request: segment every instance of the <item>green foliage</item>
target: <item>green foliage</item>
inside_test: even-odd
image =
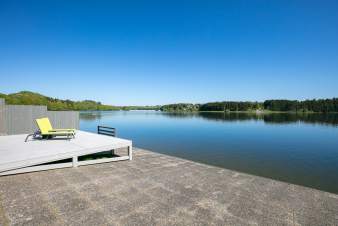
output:
[[[262,103],[254,102],[210,102],[212,103],[200,104],[189,104],[185,103],[181,104],[175,104],[165,105],[161,107],[162,112],[163,111],[183,111],[187,112],[200,111],[251,111],[263,109],[263,107]]]
[[[159,108],[158,106],[152,107],[154,106],[128,106],[124,107],[116,106],[104,105],[99,102],[97,102],[90,100],[78,101],[64,100],[53,98],[48,97],[40,94],[27,91],[20,92],[6,95],[0,93],[0,98],[5,98],[6,104],[15,105],[46,105],[49,110],[57,111],[64,110],[77,110],[81,111],[90,110],[141,110],[145,109],[150,110],[158,110]]]
[[[301,101],[291,100],[266,100],[264,103],[264,108],[268,110],[275,111],[285,111],[306,112],[338,112],[338,98],[334,98],[332,99],[318,99]]]
[[[178,112],[205,111],[220,111],[224,112],[243,111],[262,111],[295,112],[338,112],[338,98],[332,98],[334,99],[329,99],[307,100],[303,101],[291,100],[267,100],[262,103],[260,102],[239,102],[231,101],[217,102],[213,102],[202,104],[175,104],[165,105],[161,107],[161,111]]]
[[[160,107],[162,106],[123,106],[119,108],[121,108],[121,110],[160,110]]]
[[[199,109],[199,105],[184,103],[178,103],[180,104],[175,104],[163,105],[161,108],[162,111],[177,112],[191,112],[198,111]]]
[[[201,111],[251,111],[264,109],[261,103],[255,102],[238,102],[230,101],[227,101],[223,102],[214,102],[210,103],[202,104],[199,109]]]
[[[48,98],[47,98],[44,96],[37,93],[33,93],[28,91],[22,91],[22,92],[6,95],[5,96],[5,100],[7,104],[20,105],[47,105],[48,103]]]
[[[262,103],[260,102],[239,102],[233,101],[213,102],[202,104],[181,103],[158,106],[117,106],[105,105],[101,103],[90,100],[79,101],[63,100],[44,96],[40,94],[27,91],[23,91],[18,93],[8,94],[8,95],[0,93],[0,98],[4,98],[7,104],[18,105],[46,105],[49,110],[77,110],[81,111],[92,110],[150,110],[158,110],[172,112],[186,112],[209,111],[220,111],[224,112],[239,111],[258,111],[266,110],[264,111],[295,112],[338,112],[338,98],[299,101],[295,100],[267,100]]]

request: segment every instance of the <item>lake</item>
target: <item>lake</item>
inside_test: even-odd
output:
[[[80,129],[87,131],[96,132],[98,124],[117,128],[117,137],[133,140],[134,146],[166,154],[242,172],[275,179],[331,192],[338,194],[338,114],[290,114],[286,113],[260,114],[234,113],[170,113],[155,111],[95,111],[93,112],[80,112]]]

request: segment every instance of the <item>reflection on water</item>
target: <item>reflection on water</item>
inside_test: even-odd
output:
[[[87,112],[81,112],[80,117],[81,120],[84,121],[94,121],[98,119],[101,119],[102,115],[103,114],[99,111],[93,112],[89,112],[89,111]]]
[[[231,113],[203,112],[198,113],[193,113],[195,114],[187,113],[166,113],[165,116],[170,117],[184,118],[199,117],[207,120],[222,121],[235,121],[256,120],[260,120],[266,123],[275,123],[282,124],[302,122],[309,123],[317,123],[321,124],[337,126],[338,124],[338,114],[308,114],[286,113],[269,113],[265,114],[263,113],[259,114],[253,113]]]
[[[338,114],[297,114],[279,113],[263,114],[203,112],[197,113],[170,113],[151,111],[94,111],[80,113],[80,128],[87,131],[96,132],[98,124],[117,128],[118,137],[132,140],[135,146],[174,156],[238,171],[270,178],[315,188],[331,192],[338,193]]]
[[[257,120],[263,121],[266,123],[286,124],[291,123],[296,123],[301,122],[314,124],[315,123],[326,125],[338,126],[338,114],[334,113],[323,114],[319,113],[234,113],[212,112],[186,113],[161,112],[151,111],[138,111],[144,114],[160,114],[166,117],[179,119],[182,118],[184,119],[189,118],[200,118],[208,120],[217,121],[234,121]],[[86,121],[93,121],[101,119],[103,117],[111,117],[111,111],[87,111],[85,112],[81,112],[81,120]],[[119,111],[123,114],[128,114],[128,111]]]

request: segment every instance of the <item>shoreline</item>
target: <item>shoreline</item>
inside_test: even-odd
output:
[[[162,111],[160,112],[171,113],[222,113],[226,114],[237,113],[258,114],[338,114],[338,112],[309,112],[291,111]]]

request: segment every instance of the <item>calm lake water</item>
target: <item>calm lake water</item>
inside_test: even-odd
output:
[[[188,113],[184,114],[149,111],[110,111],[106,112],[80,112],[80,128],[87,131],[96,132],[97,125],[104,125],[117,128],[117,136],[133,140],[134,146],[191,160],[238,171],[311,187],[331,192],[338,193],[338,114],[270,114],[262,115],[239,113]]]

